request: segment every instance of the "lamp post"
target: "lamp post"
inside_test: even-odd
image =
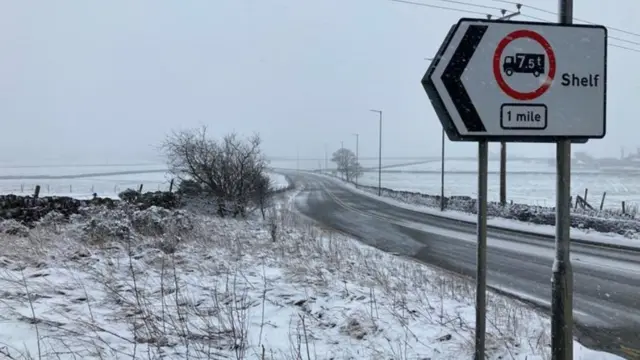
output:
[[[328,146],[325,142],[324,147],[324,168],[326,173],[328,173]]]
[[[382,142],[382,110],[378,110],[372,109],[369,111],[374,112],[379,114],[379,159],[378,180],[378,196],[381,196],[381,164]]]
[[[338,171],[340,171],[340,167],[341,165],[344,166],[344,141],[341,141],[341,148],[339,160],[340,162],[338,165]],[[345,179],[345,177],[346,169],[342,169],[342,174],[341,178]]]

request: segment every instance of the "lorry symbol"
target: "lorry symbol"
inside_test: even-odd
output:
[[[516,53],[515,56],[505,56],[503,63],[503,70],[507,76],[511,76],[515,73],[530,73],[537,77],[545,73],[545,54],[525,53]]]

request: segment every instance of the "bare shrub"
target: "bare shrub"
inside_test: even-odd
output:
[[[143,235],[150,236],[158,236],[163,235],[170,230],[177,232],[191,232],[193,225],[191,218],[187,212],[183,210],[169,210],[162,208],[153,206],[147,209],[133,212],[131,216],[131,222],[133,229]]]
[[[181,181],[190,181],[184,188],[195,197],[203,196],[213,200],[217,215],[224,217],[246,217],[251,206],[263,208],[270,193],[269,179],[265,172],[267,163],[260,149],[261,141],[259,136],[255,135],[247,139],[241,139],[234,133],[224,136],[220,141],[208,137],[206,126],[199,129],[176,131],[167,137],[162,147],[167,157],[170,172]]]
[[[28,236],[29,231],[28,227],[17,221],[12,219],[7,220],[0,221],[0,233],[25,237]]]

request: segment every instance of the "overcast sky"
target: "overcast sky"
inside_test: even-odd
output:
[[[433,56],[451,25],[465,13],[379,0],[164,0],[54,1],[0,0],[0,160],[22,159],[26,162],[63,161],[144,161],[152,157],[165,134],[173,129],[208,125],[214,134],[259,132],[263,137],[266,154],[277,156],[323,157],[325,143],[331,149],[355,145],[354,132],[360,133],[360,154],[376,156],[378,143],[378,117],[368,109],[384,110],[384,156],[437,155],[440,150],[440,124],[419,82],[429,63],[424,58]],[[638,107],[640,92],[640,53],[609,47],[608,123],[607,138],[573,148],[601,155],[619,156],[622,144],[630,150],[639,145]],[[575,0],[574,16],[640,34],[640,2],[636,0],[616,0],[616,7],[601,0]],[[510,153],[537,156],[554,154],[554,145],[510,145]],[[633,42],[609,41],[640,51],[640,37],[612,30],[609,34]],[[500,11],[438,1],[414,0],[428,4],[496,14]],[[475,155],[474,144],[448,143],[449,155]],[[555,0],[523,0],[527,4],[557,12]],[[514,10],[515,6],[489,0],[465,0],[472,3]],[[556,16],[524,7],[523,14],[556,21]]]

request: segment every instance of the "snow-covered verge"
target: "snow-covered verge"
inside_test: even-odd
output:
[[[267,222],[229,220],[194,215],[182,210],[166,210],[154,207],[142,211],[124,207],[113,210],[96,207],[86,209],[66,223],[54,215],[47,216],[34,228],[2,234],[3,253],[0,259],[0,359],[128,359],[141,358],[190,359],[460,359],[472,357],[474,328],[474,287],[470,281],[370,248],[342,235],[332,234],[304,224],[289,211],[272,212]],[[549,359],[549,322],[546,317],[513,300],[490,293],[488,300],[488,349],[491,359]],[[620,359],[612,355],[590,351],[575,343],[575,360]]]
[[[287,178],[285,175],[278,173],[273,172],[269,172],[267,173],[271,181],[271,185],[273,189],[277,191],[280,190],[286,189],[290,189],[291,185],[291,183]]]

